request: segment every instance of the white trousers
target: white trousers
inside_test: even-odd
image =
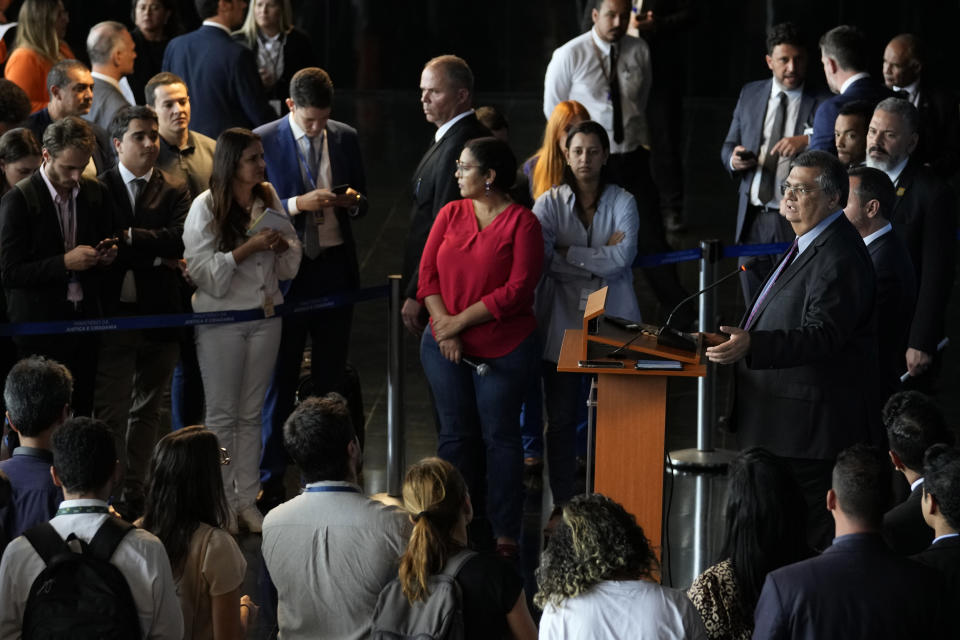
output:
[[[222,466],[224,485],[230,507],[236,512],[255,505],[259,487],[259,466],[261,447],[261,412],[266,392],[273,374],[281,336],[281,318],[275,317],[269,319],[218,325],[202,325],[196,327],[196,344],[206,403],[205,426],[217,435],[221,447],[226,448],[231,460],[230,464]]]

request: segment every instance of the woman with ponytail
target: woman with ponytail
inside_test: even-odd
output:
[[[407,548],[400,561],[399,577],[404,593],[411,602],[427,599],[427,578],[441,572],[449,559],[465,548],[467,543],[467,525],[472,518],[472,507],[462,475],[448,462],[438,458],[427,458],[411,466],[407,472],[403,487],[404,506],[410,513],[414,525]],[[486,639],[510,638],[532,640],[537,637],[537,631],[527,607],[521,578],[514,567],[498,556],[478,554],[467,560],[455,578],[461,589],[464,624],[467,638]]]

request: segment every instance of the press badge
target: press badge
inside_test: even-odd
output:
[[[275,314],[275,309],[273,300],[271,294],[264,294],[263,309],[265,319],[266,318],[272,318]]]

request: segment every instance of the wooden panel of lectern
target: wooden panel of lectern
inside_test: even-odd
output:
[[[607,291],[606,286],[589,296],[584,313],[583,329],[565,331],[557,371],[592,374],[598,376],[594,490],[615,500],[636,517],[652,545],[659,550],[661,544],[667,378],[672,377],[704,377],[706,373],[701,336],[695,333],[696,351],[692,352],[658,344],[655,327],[633,325],[604,316]],[[618,361],[623,363],[623,368],[586,368],[579,365],[582,360]],[[608,357],[611,352],[626,345],[616,359]],[[637,362],[652,369],[638,369]]]

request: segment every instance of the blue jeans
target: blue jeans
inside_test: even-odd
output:
[[[537,375],[540,354],[536,337],[533,333],[507,355],[483,360],[491,369],[483,378],[465,364],[456,364],[444,358],[429,328],[424,332],[421,344],[421,361],[433,392],[440,423],[438,455],[458,468],[466,482],[476,510],[482,513],[480,497],[485,497],[486,513],[496,537],[520,538],[523,503],[522,469],[523,459],[519,423],[520,408],[529,379]]]

